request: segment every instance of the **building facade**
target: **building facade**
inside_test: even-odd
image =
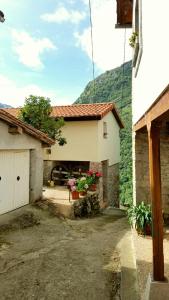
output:
[[[30,126],[25,124],[0,108],[0,181],[0,214],[6,213],[29,203],[32,203],[41,198],[42,194],[43,178],[43,147],[49,147],[55,142],[44,134]]]

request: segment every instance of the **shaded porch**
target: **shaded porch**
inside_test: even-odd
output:
[[[163,213],[166,218],[169,214],[169,87],[168,85],[158,98],[139,121],[135,124],[134,129],[135,134],[134,139],[134,184],[135,188],[134,193],[134,199],[137,204],[142,201],[151,202],[153,222],[152,226],[153,256],[153,280],[158,281],[165,281],[164,268],[163,241]]]

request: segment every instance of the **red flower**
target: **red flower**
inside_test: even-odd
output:
[[[95,176],[96,174],[96,177],[100,178],[98,177],[102,177],[102,174],[100,172],[96,172]]]
[[[92,176],[94,174],[93,170],[89,170],[87,173],[87,174]]]

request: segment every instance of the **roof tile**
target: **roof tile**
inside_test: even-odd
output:
[[[108,112],[112,111],[120,127],[123,128],[124,126],[119,116],[114,103],[110,102],[108,103],[104,103],[84,104],[79,104],[63,106],[53,106],[51,116],[57,118],[62,117],[68,119],[74,118],[78,120],[78,118],[84,118],[84,119],[88,117],[92,118],[103,118]],[[21,108],[5,108],[7,109],[3,109],[17,118],[19,113],[20,109]]]

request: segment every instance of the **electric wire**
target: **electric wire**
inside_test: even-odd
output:
[[[94,49],[93,34],[93,28],[92,13],[91,0],[89,0],[89,11],[90,27],[90,31],[91,43],[91,47],[92,63],[92,67],[93,83],[94,95],[93,100],[95,97],[95,70],[94,55]],[[89,100],[90,102],[91,104],[91,99]]]
[[[122,82],[121,97],[121,101],[120,110],[122,114],[122,106],[124,95],[124,83],[125,67],[126,51],[126,26],[125,28],[124,33],[124,37],[123,52],[123,61],[122,76]]]

